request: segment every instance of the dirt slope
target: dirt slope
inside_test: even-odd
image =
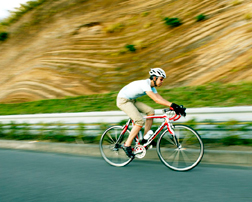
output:
[[[0,43],[0,101],[5,103],[31,101],[42,99],[60,98],[68,96],[108,92],[114,90],[118,90],[127,83],[135,79],[147,78],[149,69],[155,67],[162,67],[167,73],[168,77],[163,85],[167,88],[188,85],[198,85],[217,81],[224,83],[246,81],[252,81],[252,0],[239,1],[219,0],[197,0],[193,1],[181,0],[108,0],[104,1],[98,0],[48,0],[35,9],[27,13],[17,22],[9,27],[10,36],[8,40]],[[184,24],[174,29],[164,24],[163,17],[179,17]],[[134,44],[137,49],[135,53],[125,50],[125,44]],[[208,16],[206,21],[196,22],[195,17],[202,13]]]

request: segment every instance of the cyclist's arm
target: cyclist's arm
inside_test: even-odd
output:
[[[154,91],[146,91],[146,94],[154,101],[158,104],[159,104],[170,107],[172,103],[166,100],[160,95],[157,93],[152,92]]]

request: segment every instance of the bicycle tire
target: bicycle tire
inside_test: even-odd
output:
[[[99,144],[100,151],[102,156],[106,162],[113,166],[120,167],[128,165],[133,159],[134,158],[129,158],[124,151],[120,146],[121,145],[126,141],[129,135],[130,131],[128,129],[123,135],[119,145],[115,145],[115,143],[119,137],[124,127],[120,126],[110,126],[102,135]]]
[[[198,165],[202,159],[204,154],[204,146],[201,138],[199,134],[195,130],[188,126],[184,125],[174,125],[173,129],[177,138],[177,140],[180,146],[179,147],[175,144],[175,140],[173,136],[169,133],[168,128],[163,132],[158,140],[157,145],[157,152],[160,159],[167,167],[173,170],[178,171],[188,171],[192,169]]]

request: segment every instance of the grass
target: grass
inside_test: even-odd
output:
[[[252,94],[251,96],[252,83],[244,83],[223,85],[219,83],[190,87],[181,87],[170,89],[157,89],[159,93],[166,99],[179,105],[183,104],[186,108],[197,107],[217,107],[240,106],[252,105]],[[71,97],[63,99],[57,99],[43,100],[31,102],[11,104],[0,104],[0,115],[28,114],[47,113],[81,112],[100,111],[104,111],[119,110],[116,105],[116,97],[118,92],[112,92],[110,93],[85,96]],[[143,96],[137,100],[144,102],[157,110],[164,107],[157,104],[147,96]]]

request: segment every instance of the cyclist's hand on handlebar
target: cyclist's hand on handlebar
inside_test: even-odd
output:
[[[177,115],[181,114],[180,113],[180,106],[174,103],[172,103],[171,106]]]
[[[177,115],[181,115],[185,117],[186,116],[186,112],[184,111],[187,109],[182,106],[184,105],[180,105],[180,106],[174,103],[173,102],[171,106]]]
[[[186,117],[186,109],[187,108],[183,107],[183,105],[180,106],[181,110],[180,114],[185,117]]]

